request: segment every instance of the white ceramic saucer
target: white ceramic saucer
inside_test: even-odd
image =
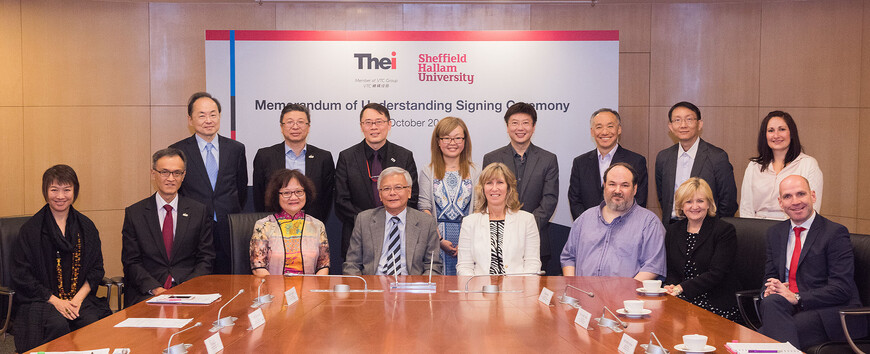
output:
[[[691,350],[687,348],[684,344],[678,344],[674,346],[674,349],[680,351],[687,353],[703,353],[712,352],[716,350],[717,349],[713,346],[709,345],[705,345],[705,347],[701,350]]]
[[[616,313],[627,316],[627,317],[638,318],[651,314],[652,311],[649,309],[644,309],[639,313],[631,313],[627,312],[624,308],[616,309]]]
[[[642,288],[638,288],[637,287],[636,292],[649,296],[658,296],[666,294],[667,290],[663,288],[661,288],[657,291],[647,291],[646,289]]]

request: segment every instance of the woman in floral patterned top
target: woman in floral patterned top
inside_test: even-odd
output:
[[[330,260],[329,248],[324,223],[304,213],[307,200],[314,201],[315,191],[313,183],[299,171],[283,169],[274,173],[267,186],[265,202],[267,210],[275,213],[255,222],[250,248],[251,268],[254,275],[262,276],[273,274],[313,274],[324,275],[329,273]]]

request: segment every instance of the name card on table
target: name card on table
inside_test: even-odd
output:
[[[621,354],[629,354],[634,353],[638,344],[638,341],[630,336],[626,333],[624,333],[620,342],[618,346],[618,352]]]
[[[208,354],[214,354],[219,352],[223,350],[224,346],[223,345],[220,337],[220,333],[216,333],[209,337],[204,341]]]
[[[587,311],[581,308],[578,308],[578,312],[574,320],[575,323],[579,325],[585,329],[589,329],[588,327],[590,322],[591,316],[591,314]]]
[[[544,304],[549,306],[551,301],[554,294],[554,292],[544,287],[542,289],[540,294],[538,300],[539,301]]]
[[[248,315],[250,323],[251,328],[250,326],[249,331],[257,328],[265,323],[265,320],[263,312],[261,308],[259,308]]]
[[[292,288],[284,292],[287,305],[288,306],[289,306],[295,303],[299,299],[295,287],[292,287]]]

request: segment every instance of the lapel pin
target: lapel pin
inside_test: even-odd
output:
[[[397,161],[393,158],[391,158],[389,159],[393,162],[395,162]]]
[[[308,158],[313,159],[314,157],[314,155],[309,155]]]
[[[182,216],[184,217],[188,217],[188,214],[187,213],[183,213]]]

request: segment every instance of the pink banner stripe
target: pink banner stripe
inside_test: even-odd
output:
[[[242,30],[235,32],[235,40],[240,41],[615,41],[619,40],[619,32],[615,30],[597,31],[276,31]],[[206,30],[206,40],[229,40],[229,30]]]

